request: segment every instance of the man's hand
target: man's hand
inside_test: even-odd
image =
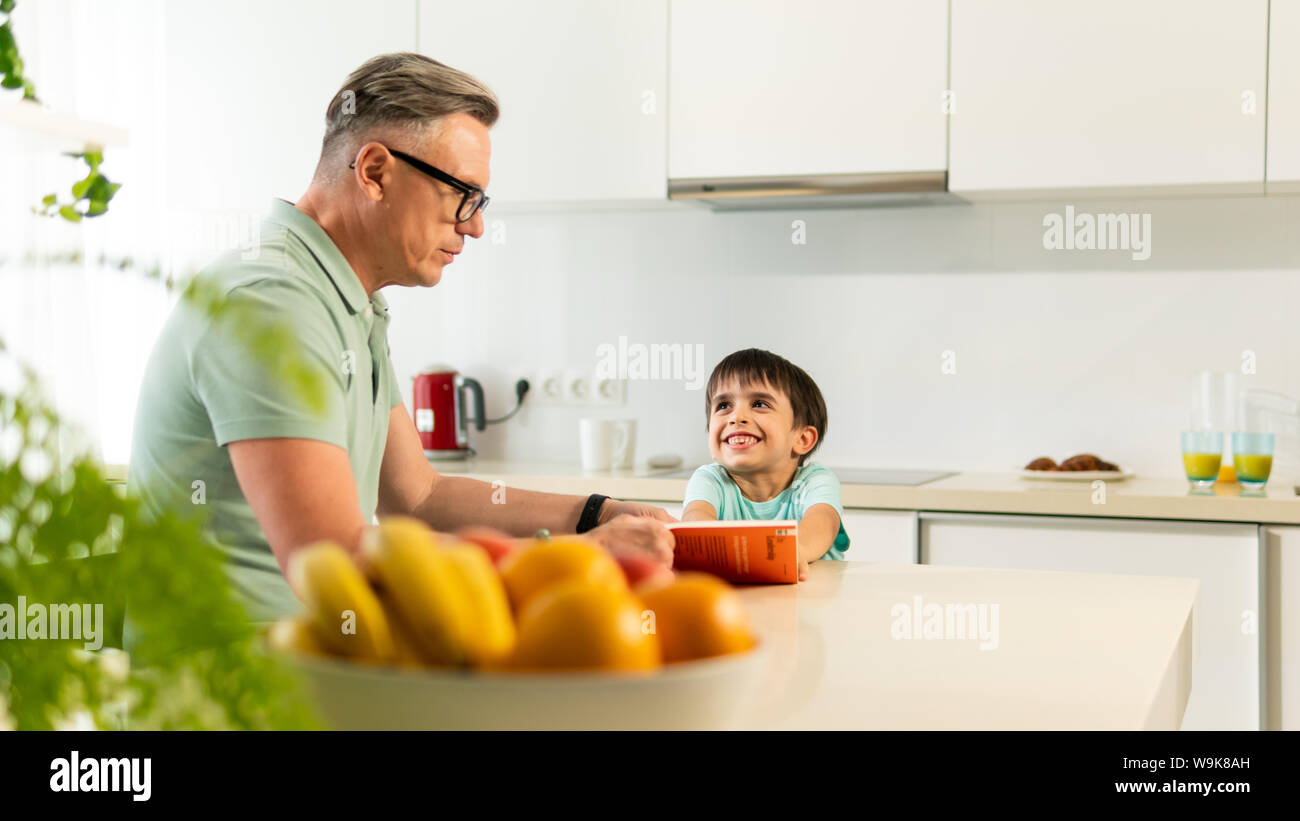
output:
[[[673,536],[660,519],[651,514],[633,515],[624,513],[616,516],[584,534],[615,555],[628,552],[637,552],[648,556],[665,567],[672,567],[674,543]],[[661,509],[657,509],[667,521],[676,521]],[[604,513],[612,503],[612,499],[603,506],[601,519],[605,518]],[[651,506],[637,505],[648,510],[657,510]]]
[[[643,516],[666,522],[674,522],[679,521],[662,508],[637,502],[632,502],[609,499],[603,503],[598,520],[598,524],[602,525],[621,515]]]

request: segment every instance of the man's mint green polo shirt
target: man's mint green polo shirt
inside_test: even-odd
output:
[[[167,511],[186,513],[203,504],[210,532],[224,548],[232,588],[254,622],[265,622],[301,610],[235,477],[226,445],[239,440],[282,437],[320,440],[346,449],[364,520],[370,522],[376,510],[380,469],[387,435],[390,409],[403,402],[387,346],[388,307],[381,294],[368,295],[345,258],[320,224],[288,202],[276,200],[261,227],[256,253],[244,249],[220,258],[201,272],[239,309],[240,328],[208,318],[182,300],[162,330],[146,366],[134,426],[128,484],[149,515]],[[324,408],[316,408],[253,356],[243,332],[268,321],[289,324],[298,343],[299,354],[325,387]]]

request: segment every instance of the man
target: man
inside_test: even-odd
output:
[[[438,475],[425,458],[393,371],[386,339],[387,305],[379,289],[391,285],[432,287],[471,237],[481,237],[489,173],[489,130],[499,115],[493,92],[472,77],[417,54],[390,54],[372,59],[355,71],[329,105],[321,158],[309,188],[296,205],[277,200],[262,230],[256,259],[233,253],[202,272],[238,319],[239,328],[182,302],[165,325],[146,368],[135,424],[129,482],[148,512],[182,511],[206,504],[210,529],[226,551],[231,583],[254,621],[270,621],[300,608],[283,575],[293,549],[317,539],[333,539],[354,552],[373,515],[408,514],[446,532],[471,524],[494,526],[515,535],[582,530],[609,550],[640,550],[670,564],[673,538],[662,522],[673,520],[663,509],[623,501],[508,490],[505,504],[493,504],[493,487],[467,478]],[[297,339],[297,357],[326,390],[316,405],[250,349],[249,334],[287,321]]]

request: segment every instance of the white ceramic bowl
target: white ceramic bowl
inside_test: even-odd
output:
[[[731,729],[741,727],[751,716],[756,693],[766,666],[766,645],[762,643],[747,653],[668,665],[647,674],[595,673],[489,673],[430,669],[414,670],[369,665],[292,653],[291,662],[303,673],[323,718],[331,728],[343,730],[614,730]]]

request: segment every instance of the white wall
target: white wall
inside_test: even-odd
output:
[[[511,374],[521,369],[593,366],[597,344],[618,342],[702,344],[709,367],[727,353],[750,344],[775,350],[807,368],[823,387],[832,416],[821,459],[831,464],[1007,470],[1038,456],[1091,450],[1140,473],[1177,475],[1177,431],[1185,424],[1192,377],[1200,369],[1238,369],[1242,350],[1255,351],[1259,372],[1246,382],[1300,396],[1289,309],[1300,295],[1300,198],[1075,203],[1090,212],[1152,212],[1155,251],[1142,263],[1119,251],[1043,251],[1041,218],[1065,203],[720,214],[681,205],[643,211],[526,214],[489,211],[489,228],[505,227],[505,244],[475,240],[431,292],[393,292],[392,349],[404,379],[432,361],[448,361],[485,383],[491,415],[503,414],[513,397]],[[43,98],[61,110],[130,128],[131,147],[110,152],[105,169],[124,186],[107,220],[85,225],[85,250],[189,261],[241,240],[240,230],[273,194],[296,196],[307,184],[325,102],[342,74],[368,53],[413,45],[414,30],[396,23],[356,38],[322,17],[309,27],[283,8],[249,32],[200,4],[175,6],[150,0],[100,4],[49,0],[20,6],[24,53]],[[63,366],[73,355],[50,359],[78,419],[102,437],[104,459],[124,462],[144,352],[166,313],[166,300],[154,290],[100,276],[77,312],[56,290],[27,295],[11,275],[0,287],[1,317],[12,347],[30,351],[95,351],[75,370]],[[706,458],[701,396],[675,382],[630,384],[627,414],[640,419],[639,456],[678,451],[689,463]],[[481,453],[494,457],[576,460],[578,409],[532,408],[474,439]],[[12,219],[0,222],[0,252],[62,247],[65,227],[25,214],[43,172],[5,189]],[[236,82],[216,82],[231,70],[222,47],[232,33],[243,35],[250,55],[280,71],[306,71],[318,86],[316,94],[287,100],[241,73]],[[295,148],[274,175],[245,174],[243,161],[264,132],[282,134],[296,123]],[[102,66],[87,45],[105,31],[134,47]],[[273,60],[284,37],[312,66]],[[77,317],[102,318],[94,343],[63,344],[86,336]],[[807,245],[790,243],[795,218],[807,223]],[[957,374],[940,373],[944,350],[957,356]],[[411,0],[388,2],[394,20],[404,20]],[[168,51],[155,48],[167,32],[175,36]]]
[[[1152,213],[1152,253],[1147,261],[1134,261],[1126,251],[1044,251],[1042,219],[1065,203],[731,213],[684,209],[602,213],[494,214],[486,237],[474,242],[431,291],[388,290],[394,313],[389,342],[409,396],[409,377],[430,362],[447,362],[484,383],[491,417],[504,413],[513,398],[511,373],[537,367],[593,367],[602,342],[701,343],[707,369],[732,350],[754,345],[776,351],[809,370],[829,403],[830,425],[820,458],[830,465],[920,467],[999,471],[1017,468],[1036,456],[1092,451],[1139,474],[1179,476],[1178,433],[1187,423],[1193,378],[1200,369],[1240,370],[1243,350],[1254,351],[1257,373],[1243,383],[1300,396],[1299,332],[1291,309],[1300,303],[1300,240],[1293,228],[1300,216],[1300,198],[1075,202],[1078,211]],[[594,414],[639,419],[638,457],[677,451],[690,463],[707,460],[702,392],[687,392],[679,382],[631,382],[627,409]],[[576,461],[579,408],[533,408],[473,439],[483,456]],[[806,221],[807,245],[792,245],[792,221]],[[940,372],[945,350],[956,353],[956,374]],[[506,229],[504,245],[490,242],[494,220]]]

